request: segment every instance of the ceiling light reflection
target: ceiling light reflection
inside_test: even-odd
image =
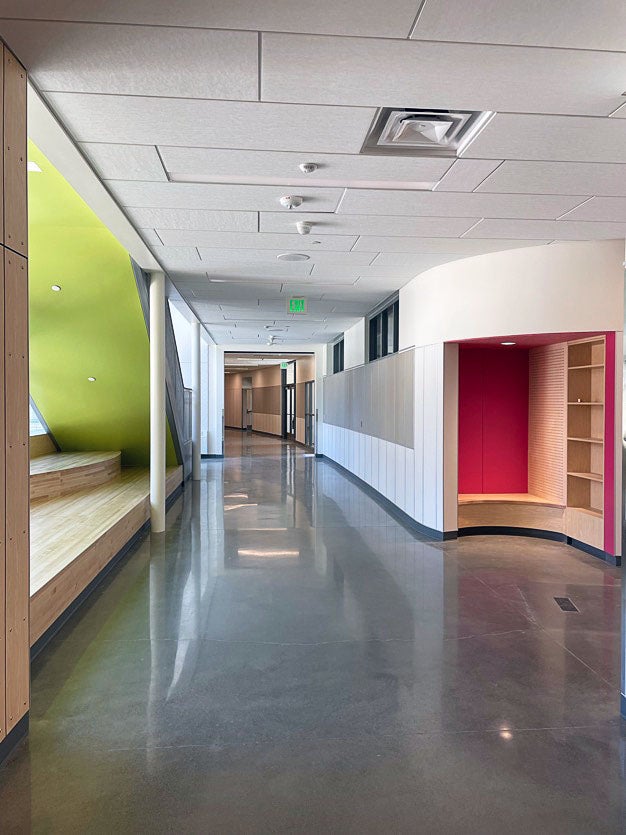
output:
[[[237,553],[240,556],[274,557],[297,557],[301,555],[299,549],[293,550],[265,549],[238,549]]]

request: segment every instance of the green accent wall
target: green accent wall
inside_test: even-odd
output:
[[[41,168],[41,173],[29,173],[30,388],[32,396],[62,451],[121,450],[124,465],[145,466],[149,463],[149,340],[129,255],[101,221],[33,143],[29,142],[28,157]],[[177,464],[172,438],[168,430],[167,465]],[[60,293],[50,290],[55,283],[62,287]]]

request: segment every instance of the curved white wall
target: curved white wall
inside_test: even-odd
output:
[[[623,326],[624,240],[614,241],[560,243],[487,254],[443,264],[420,274],[400,291],[400,349],[449,341],[513,334],[575,332],[602,330],[621,331]]]

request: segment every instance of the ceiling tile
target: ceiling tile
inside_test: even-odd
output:
[[[594,197],[572,211],[567,213],[562,218],[566,220],[597,221],[603,221],[626,222],[626,197]],[[615,237],[622,237],[622,235],[618,235]],[[607,226],[604,222],[603,226]]]
[[[133,223],[138,227],[150,227],[154,228],[209,231],[256,232],[258,227],[258,215],[256,211],[210,211],[198,209],[140,208],[127,207],[126,211]]]
[[[258,38],[255,32],[221,31],[175,27],[167,29],[152,26],[100,25],[43,21],[0,21],[1,34],[21,58],[38,90],[194,98],[258,100]]]
[[[246,282],[257,282],[267,279],[277,279],[286,280],[292,277],[306,277],[310,275],[312,270],[311,262],[291,263],[283,263],[279,262],[269,263],[262,260],[254,262],[237,259],[236,261],[228,260],[222,257],[203,260],[203,268],[211,279],[225,279],[229,281],[236,279]]]
[[[297,4],[290,0],[274,0],[263,2],[256,0],[210,0],[187,0],[183,3],[166,3],[153,0],[106,0],[84,0],[51,4],[49,0],[3,0],[2,15],[6,18],[48,19],[143,24],[167,26],[290,32],[302,32],[403,38],[408,36],[420,4],[419,0],[387,0],[383,16],[377,0],[318,0],[311,4]]]
[[[285,265],[288,269],[295,263],[296,267],[302,263],[310,268],[314,263],[341,264],[357,266],[369,264],[374,256],[371,252],[337,251],[310,251],[306,253],[310,258],[308,262],[283,262],[277,261],[277,256],[284,253],[284,249],[267,250],[243,249],[223,249],[199,247],[200,256],[203,260],[216,264],[220,263],[232,265],[234,269],[243,264],[248,263],[252,264],[265,263],[269,265]]]
[[[166,98],[116,96],[62,93],[46,93],[47,98],[78,142],[94,141],[120,143],[145,144],[148,138],[152,144],[230,148],[263,149],[335,153],[358,153],[375,114],[375,109],[352,107],[342,108],[305,105]]]
[[[481,217],[465,218],[446,217],[442,218],[432,217],[385,216],[375,215],[349,215],[329,213],[325,214],[312,214],[295,219],[283,212],[261,212],[259,220],[261,232],[294,232],[296,220],[310,221],[314,224],[309,237],[315,238],[330,235],[356,235],[371,234],[457,237],[471,227]]]
[[[386,255],[393,252],[400,253],[428,253],[432,250],[432,246],[429,242],[422,246],[420,238],[413,238],[370,236],[362,236],[355,246],[355,251],[365,250],[369,252],[380,251]],[[472,234],[473,230],[464,239],[437,239],[441,244],[441,252],[450,254],[459,253],[472,253],[472,245],[466,243],[469,237],[483,237]],[[541,236],[547,241],[551,240],[554,236],[545,233]],[[513,227],[517,221],[505,221],[504,224]],[[482,228],[486,221],[482,221],[474,229]],[[499,236],[484,234],[485,238],[496,238]],[[371,266],[375,269],[378,263],[376,258]],[[512,232],[501,237],[512,238]],[[541,221],[529,221],[529,223],[541,223]],[[517,235],[518,239],[525,236]],[[545,222],[547,227],[551,222]]]
[[[313,235],[301,236],[294,232],[290,234],[256,233],[222,232],[207,232],[159,229],[158,233],[164,244],[169,245],[190,245],[202,247],[215,247],[225,249],[281,249],[285,251],[318,251],[322,250],[349,251],[357,240],[357,236],[335,235],[320,236],[319,240]]]
[[[142,237],[148,245],[152,245],[161,246],[163,242],[158,235],[154,229],[144,228],[139,228],[139,232]]]
[[[436,190],[440,192],[472,192],[501,164],[502,160],[490,160],[458,159],[452,166],[437,185]]]
[[[427,0],[412,37],[438,41],[455,41],[573,48],[580,49],[623,51],[626,26],[626,5],[620,0],[568,0],[566,7],[556,2],[538,2],[522,3],[517,0],[473,0],[472,4],[461,0]]]
[[[507,160],[490,176],[476,190],[495,193],[561,194],[620,195],[626,194],[626,164],[558,162]]]
[[[81,143],[80,147],[91,162],[99,176],[103,179],[138,180],[149,181],[167,181],[167,176],[160,160],[155,145],[126,145],[99,143]]]
[[[305,157],[302,152],[245,151],[209,148],[187,148],[161,146],[159,150],[166,168],[177,179],[212,176],[293,178],[294,183],[307,184],[306,180],[338,180],[383,181],[394,180],[418,182],[437,182],[451,165],[450,159],[373,156],[354,154],[315,154]],[[319,168],[308,176],[299,170],[299,164],[313,161]]]
[[[473,158],[532,160],[546,160],[590,162],[626,163],[626,120],[613,118],[607,119],[554,115],[548,116],[518,113],[498,113],[472,143],[470,150]]]
[[[108,181],[108,186],[122,205],[137,208],[203,209],[240,211],[273,210],[280,207],[280,198],[285,191],[272,186],[257,186],[192,183],[161,183],[122,181]],[[302,207],[287,211],[292,214],[304,211],[334,211],[343,193],[342,189],[299,189],[299,193],[304,199]]]
[[[382,255],[378,255],[375,259],[376,266],[342,266],[339,268],[333,265],[315,264],[311,273],[311,280],[325,280],[332,279],[340,282],[355,281],[363,277],[371,277],[375,279],[382,279],[389,278],[394,279],[411,275],[411,271],[402,266],[390,265],[392,266],[378,265],[378,259]]]
[[[461,257],[525,247],[531,245],[546,244],[550,242],[550,238],[530,244],[522,240],[503,239],[489,240],[485,239],[478,241],[466,237],[461,239],[435,239],[418,241],[420,248],[415,255],[387,252],[381,253],[377,256],[369,269],[374,270],[380,267],[393,265],[398,267],[407,266],[412,264],[411,258],[423,258],[424,254],[438,254]],[[455,260],[452,256],[449,260]]]
[[[554,219],[585,200],[586,196],[573,197],[548,195],[544,196],[487,194],[479,193],[413,192],[364,190],[355,190],[349,189],[343,199],[338,211],[342,214],[357,214],[408,215],[442,217],[521,217]]]
[[[592,240],[622,238],[626,236],[626,223],[610,223],[561,221],[488,219],[482,221],[468,234],[468,238],[510,238],[514,236],[520,239]]]
[[[626,52],[604,52],[500,46],[465,43],[445,43],[282,34],[265,34],[263,38],[261,98],[268,101],[307,102],[319,104],[393,106],[525,112],[608,115],[624,101],[620,96],[626,76]]]

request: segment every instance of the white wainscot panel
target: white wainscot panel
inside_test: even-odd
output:
[[[399,445],[395,445],[395,503],[400,509],[405,510],[405,491],[406,469],[406,447]]]

